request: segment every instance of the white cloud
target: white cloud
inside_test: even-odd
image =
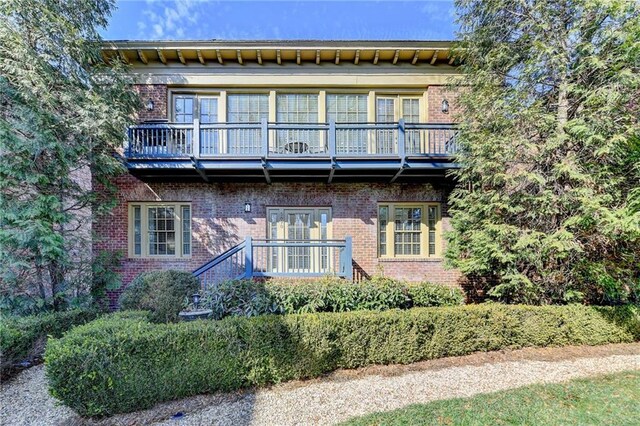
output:
[[[176,0],[170,1],[162,0],[158,1],[154,0],[147,0],[145,8],[141,11],[141,19],[137,23],[139,37],[143,39],[180,39],[184,38],[186,27],[192,27],[196,26],[200,17],[199,4],[201,2],[194,0]]]

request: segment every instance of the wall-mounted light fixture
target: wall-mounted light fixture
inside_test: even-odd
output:
[[[449,103],[447,99],[443,99],[441,106],[441,109],[442,113],[447,114],[449,113]]]
[[[251,203],[247,202],[248,203],[245,203],[244,207],[244,211],[247,213],[251,212]]]
[[[152,99],[148,99],[145,104],[145,107],[147,111],[152,111],[154,108],[154,103]]]

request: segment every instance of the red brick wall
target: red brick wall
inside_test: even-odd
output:
[[[153,119],[168,119],[167,110],[168,94],[166,85],[156,84],[158,85],[134,85],[134,89],[138,94],[144,107],[138,112],[137,120],[142,121]],[[149,111],[146,110],[145,106],[148,100],[152,100],[154,104],[153,110]]]
[[[459,272],[445,269],[441,260],[382,260],[377,258],[377,203],[387,201],[443,201],[446,196],[442,190],[437,190],[428,184],[371,184],[367,183],[349,184],[286,183],[262,184],[144,183],[129,175],[124,175],[116,181],[119,188],[118,205],[110,214],[99,219],[93,226],[98,237],[94,244],[94,253],[103,250],[127,252],[128,215],[127,202],[142,201],[192,202],[192,258],[182,260],[134,259],[125,258],[120,270],[124,283],[128,283],[140,272],[170,268],[191,271],[242,240],[249,235],[255,238],[266,238],[266,208],[273,206],[309,207],[332,206],[332,217],[333,238],[339,239],[349,236],[353,236],[353,259],[366,274],[372,275],[382,270],[386,276],[413,281],[426,280],[449,285],[457,285]],[[443,229],[449,230],[449,221],[446,205],[443,209]],[[244,202],[252,203],[252,213],[244,213]]]
[[[457,107],[455,102],[456,94],[448,90],[446,86],[429,86],[427,90],[428,113],[428,117],[427,121],[431,123],[452,123],[456,121]],[[449,103],[449,113],[446,114],[442,112],[442,100],[447,99]]]

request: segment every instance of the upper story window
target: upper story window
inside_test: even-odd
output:
[[[263,119],[268,119],[269,115],[269,95],[265,94],[229,94],[227,100],[227,121],[231,123],[255,123],[259,122]]]
[[[194,95],[173,95],[173,121],[179,123],[192,123],[195,117],[199,118],[201,123],[205,124],[218,122],[218,96]]]
[[[368,120],[368,95],[364,94],[328,94],[326,100],[326,116],[329,121],[333,120],[337,123],[366,123]],[[336,151],[341,154],[345,153],[354,154],[366,153],[373,151],[373,139],[369,137],[368,129],[337,129],[336,134]]]
[[[195,96],[184,96],[174,96],[174,121],[180,123],[192,123],[194,118],[195,104]]]

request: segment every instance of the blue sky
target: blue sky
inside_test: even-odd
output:
[[[127,39],[266,39],[364,39],[387,40],[393,39],[448,40],[455,38],[455,14],[452,0],[394,1],[254,1],[161,0],[118,0],[118,8],[111,18],[109,27],[101,32],[104,39],[110,40]]]

